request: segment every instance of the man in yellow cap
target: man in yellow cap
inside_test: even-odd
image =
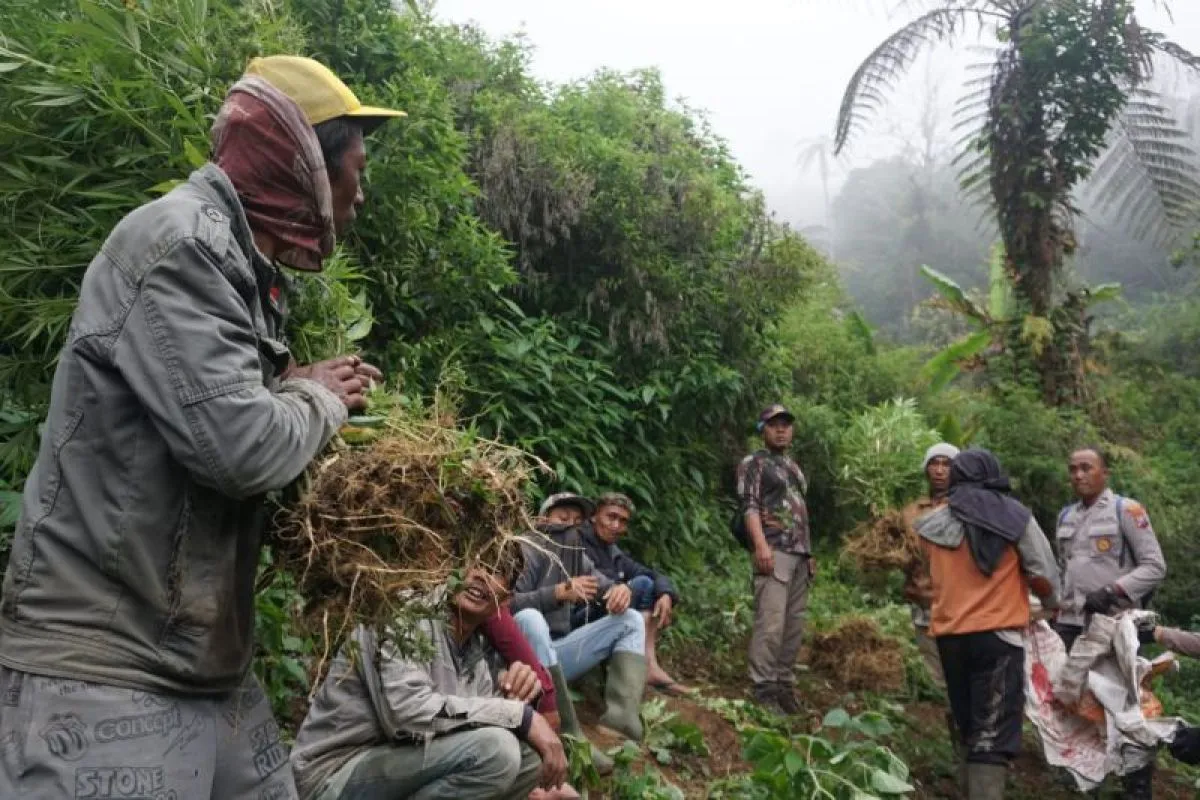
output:
[[[397,111],[364,107],[332,72],[309,58],[257,58],[230,91],[213,128],[213,158],[181,186],[121,220],[87,270],[66,344],[60,355],[38,459],[27,481],[0,610],[0,797],[127,797],[286,800],[297,797],[285,750],[262,690],[253,676],[254,587],[267,494],[290,484],[364,399],[364,387],[380,373],[353,355],[298,367],[284,344],[280,265],[317,271],[362,201],[363,135]]]

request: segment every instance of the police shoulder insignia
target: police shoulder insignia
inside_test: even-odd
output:
[[[1135,501],[1127,501],[1123,507],[1125,512],[1135,523],[1138,528],[1145,529],[1150,526],[1148,515],[1144,507],[1139,503]]]

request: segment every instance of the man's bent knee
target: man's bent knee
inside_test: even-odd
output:
[[[544,666],[549,667],[557,664],[558,660],[552,645],[552,641],[549,626],[543,615],[535,609],[524,609],[514,614],[514,620]]]
[[[630,608],[617,617],[621,622],[621,634],[614,646],[614,651],[623,651],[644,654],[645,648],[645,619],[640,611]]]
[[[654,582],[649,576],[639,575],[627,582],[632,594],[631,607],[641,611],[650,611],[654,604]]]
[[[515,781],[521,769],[522,761],[522,753],[519,740],[512,732],[503,729],[488,727],[462,734],[472,736],[472,758],[468,759],[470,766],[464,765],[463,772],[468,772],[493,782],[499,787],[507,788]]]

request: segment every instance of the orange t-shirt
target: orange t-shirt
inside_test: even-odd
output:
[[[1022,628],[1029,624],[1030,614],[1027,582],[1020,568],[1020,562],[1015,546],[1008,547],[990,577],[984,576],[974,562],[965,536],[957,548],[950,549],[922,539],[921,543],[929,559],[933,595],[930,636],[965,634],[986,631]]]

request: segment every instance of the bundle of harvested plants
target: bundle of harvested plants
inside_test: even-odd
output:
[[[860,525],[847,538],[842,552],[854,561],[861,572],[884,572],[894,570],[910,570],[922,560],[922,553],[916,536],[902,511],[893,509],[886,512],[881,516]]]
[[[308,603],[299,632],[316,637],[319,656],[316,673],[358,623],[370,626],[398,640],[405,640],[410,621],[428,614],[428,609],[413,608],[413,603],[468,568],[478,566],[509,576],[520,561],[520,538],[533,528],[525,490],[540,462],[524,452],[458,428],[445,413],[392,402],[381,416],[353,419],[326,453],[316,459],[275,517],[272,540],[276,567],[291,572]]]

